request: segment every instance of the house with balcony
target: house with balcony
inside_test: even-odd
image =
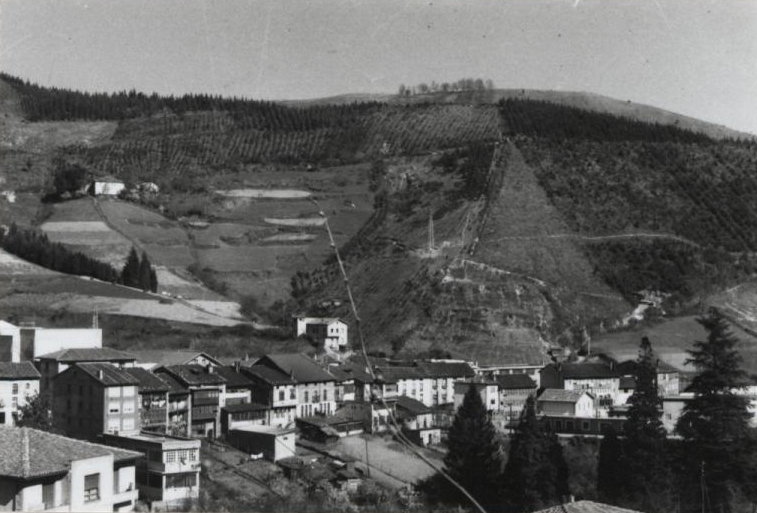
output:
[[[138,495],[135,479],[136,462],[140,453],[77,440],[29,428],[0,427],[0,511],[48,511],[67,512],[108,511],[127,512],[134,511]]]
[[[332,415],[336,410],[335,385],[336,381],[335,377],[322,368],[313,360],[302,354],[279,354],[267,355],[258,360],[251,368],[259,366],[267,367],[289,376],[294,380],[296,389],[297,407],[296,413],[297,417],[305,417],[315,415]]]
[[[149,502],[153,508],[161,508],[182,506],[184,501],[198,498],[200,487],[200,440],[146,431],[142,431],[136,434],[126,436],[114,435],[103,435],[102,442],[108,445],[137,452],[141,455],[136,461],[136,484],[141,499]]]
[[[53,378],[52,412],[67,436],[84,439],[93,439],[104,433],[134,433],[139,431],[139,398],[138,389],[139,381],[125,371],[107,363],[84,363],[71,366]]]
[[[226,435],[231,429],[241,429],[256,426],[268,426],[283,427],[292,424],[292,422],[275,418],[273,410],[271,406],[257,403],[240,403],[224,406],[221,410],[221,434]],[[292,419],[294,419],[293,408],[292,409]]]
[[[106,363],[118,368],[134,366],[135,357],[129,353],[110,348],[68,348],[41,355],[35,358],[34,362],[41,375],[40,392],[52,394],[53,377],[64,371],[72,365],[84,363]]]
[[[157,375],[139,367],[129,367],[122,370],[138,381],[140,429],[165,433],[169,422],[168,415],[168,399],[170,387],[166,382]]]
[[[226,380],[226,384],[225,393],[222,399],[222,406],[238,404],[251,402],[251,390],[253,385],[252,381],[241,372],[241,367],[240,362],[236,362],[234,366],[219,366],[215,367],[215,371]]]
[[[181,384],[168,373],[156,374],[168,387],[168,416],[166,432],[171,435],[188,437],[191,436],[191,399],[190,390]]]
[[[292,376],[272,367],[252,365],[247,367],[240,367],[240,371],[252,382],[251,395],[252,404],[262,405],[266,407],[264,415],[267,425],[282,427],[287,427],[293,423],[297,415],[298,400],[297,391],[297,384]],[[244,414],[240,411],[236,411],[233,415],[239,417],[255,417],[261,414],[259,409],[255,409],[251,406],[247,409],[248,413]],[[244,410],[240,406],[238,410]]]
[[[339,365],[330,365],[327,371],[335,377],[335,401],[338,407],[346,402],[356,400],[356,387],[360,383],[369,383],[372,378],[364,366],[356,364],[339,364]]]
[[[19,417],[19,410],[39,393],[40,374],[31,362],[0,362],[0,425],[6,425],[11,426],[15,425]]]
[[[406,396],[399,396],[395,404],[396,418],[401,425],[404,435],[414,443],[425,447],[431,445],[440,443],[441,439],[441,428],[435,424],[434,419],[433,410],[419,401]]]
[[[156,368],[155,372],[160,375],[167,374],[174,378],[181,385],[189,389],[190,393],[191,407],[189,422],[191,436],[212,439],[216,437],[220,429],[220,412],[226,385],[226,379],[215,371],[215,366],[211,365],[204,366],[196,365],[176,365]]]

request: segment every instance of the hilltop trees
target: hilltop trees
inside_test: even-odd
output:
[[[731,333],[723,316],[716,309],[711,309],[708,314],[697,321],[709,332],[706,341],[696,341],[687,363],[693,364],[698,371],[687,390],[694,393],[694,398],[685,407],[676,427],[677,431],[684,439],[684,461],[682,466],[684,486],[692,492],[686,495],[694,499],[685,504],[685,511],[699,511],[702,507],[700,494],[693,493],[698,489],[704,490],[707,504],[714,511],[729,512],[737,490],[748,493],[754,485],[747,480],[748,476],[754,477],[754,460],[757,456],[749,426],[748,398],[735,393],[745,382],[746,374],[741,367],[741,358],[735,348],[737,340]]]
[[[495,429],[478,392],[474,386],[470,386],[449,430],[448,443],[448,452],[444,460],[448,474],[469,492],[486,508],[497,503],[498,480],[501,473],[500,447],[495,435]],[[456,493],[458,500],[462,502],[463,497]]]
[[[559,441],[554,434],[544,432],[536,417],[534,397],[530,396],[526,403],[514,436],[512,438],[504,473],[504,500],[514,511],[532,511],[541,507],[558,503],[569,493],[567,467]]]
[[[398,95],[403,96],[411,96],[417,94],[423,94],[441,92],[485,91],[494,89],[494,83],[491,79],[473,78],[465,78],[452,82],[444,82],[440,83],[433,81],[429,84],[424,82],[413,86],[405,86],[405,84],[401,84],[398,89]]]

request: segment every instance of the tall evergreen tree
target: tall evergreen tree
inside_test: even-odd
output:
[[[707,340],[695,342],[687,363],[693,364],[697,372],[687,390],[694,393],[694,398],[685,406],[676,428],[684,440],[686,462],[683,468],[688,471],[688,484],[691,489],[702,489],[705,493],[705,507],[712,511],[726,513],[731,511],[735,489],[742,488],[748,493],[749,484],[743,481],[755,457],[754,446],[751,442],[749,424],[748,399],[734,392],[745,385],[746,374],[741,367],[742,360],[736,349],[737,340],[730,331],[727,322],[717,310],[711,308],[707,315],[697,320],[708,332]],[[683,511],[701,511],[701,494],[689,494],[693,500],[687,502]]]
[[[634,374],[635,384],[634,392],[629,401],[628,418],[624,426],[625,439],[623,453],[624,481],[623,504],[651,512],[664,512],[671,510],[670,495],[670,474],[666,458],[666,432],[661,421],[662,401],[659,395],[657,379],[656,361],[650,340],[646,337],[642,337]]]
[[[611,424],[603,430],[603,437],[600,444],[597,468],[597,482],[596,487],[600,501],[607,503],[614,503],[621,497],[624,471],[621,467],[622,449],[622,445],[615,429]]]
[[[151,270],[152,268],[148,257],[146,253],[147,252],[143,252],[139,266],[139,288],[146,291],[151,290]]]
[[[522,413],[516,432],[512,438],[504,475],[504,500],[513,511],[531,511],[547,505],[553,505],[562,501],[563,495],[567,495],[567,468],[562,457],[562,450],[556,448],[557,440],[543,431],[536,416],[534,397],[529,397]]]
[[[462,404],[456,414],[448,435],[448,451],[444,461],[448,474],[465,488],[484,508],[490,509],[497,504],[497,491],[502,469],[501,448],[496,438],[496,432],[478,392],[472,384],[466,393]],[[462,502],[464,500],[461,494],[455,497]]]
[[[140,272],[140,261],[136,249],[132,247],[122,271],[121,275],[122,283],[127,286],[132,287],[139,287],[140,281],[139,282]]]
[[[158,283],[157,275],[155,269],[151,267],[150,272],[150,291],[154,293],[157,293]]]

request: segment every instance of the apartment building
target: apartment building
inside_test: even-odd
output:
[[[180,436],[187,437],[191,436],[191,397],[190,390],[175,379],[168,373],[156,374],[169,388],[168,393],[168,419],[166,433],[176,436]]]
[[[139,407],[138,380],[123,370],[106,363],[83,363],[71,366],[53,378],[53,394],[52,409],[66,435],[77,438],[92,439],[103,433],[121,434],[138,432],[140,428]]]
[[[215,371],[216,367],[210,364],[206,366],[194,365],[180,365],[160,367],[154,371],[160,375],[167,374],[174,378],[181,385],[189,389],[190,393],[191,406],[189,418],[190,433],[191,437],[215,438],[220,431],[220,412],[226,387],[226,379]]]
[[[262,365],[253,365],[248,367],[240,367],[240,371],[252,382],[251,391],[251,399],[253,404],[265,406],[265,410],[251,406],[245,409],[240,406],[233,413],[237,420],[253,420],[262,414],[267,420],[266,425],[285,427],[293,423],[297,414],[298,401],[296,381],[289,375],[277,369]],[[232,412],[228,405],[227,411]]]
[[[336,411],[335,384],[336,378],[323,369],[315,362],[303,354],[276,354],[264,356],[251,367],[263,366],[276,370],[291,377],[295,381],[297,404],[296,417],[305,417],[313,415],[331,415]]]
[[[159,376],[139,367],[123,368],[123,371],[138,381],[139,407],[140,429],[156,432],[166,432],[169,421],[168,414],[170,386]]]
[[[25,404],[39,393],[40,374],[31,362],[0,362],[0,425],[15,425],[19,417],[19,411]]]
[[[68,348],[37,356],[34,361],[41,375],[40,389],[42,393],[52,393],[53,377],[62,372],[72,365],[84,363],[106,363],[118,368],[123,368],[133,366],[136,358],[128,353],[110,348]]]

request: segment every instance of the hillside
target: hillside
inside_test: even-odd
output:
[[[93,95],[45,89],[4,76],[2,121],[29,136],[4,138],[0,151],[0,182],[16,194],[13,202],[0,198],[0,217],[27,226],[37,226],[55,239],[102,260],[117,264],[131,245],[147,252],[159,268],[161,291],[181,298],[180,304],[235,322],[238,314],[226,307],[240,301],[274,318],[297,309],[314,308],[350,319],[343,283],[334,264],[321,213],[325,214],[345,259],[371,349],[387,352],[449,354],[486,361],[541,362],[549,345],[585,347],[589,336],[620,325],[646,289],[660,293],[667,313],[684,312],[717,292],[752,279],[757,268],[757,146],[727,129],[656,109],[584,93],[503,90],[414,96],[410,98],[353,96],[316,101],[274,103],[199,95],[165,98],[132,92]],[[127,201],[82,199],[45,205],[39,203],[59,162],[78,163],[94,174],[113,174],[130,184],[146,181],[157,183],[160,193]],[[0,301],[17,308],[46,287],[16,281]],[[108,307],[116,314],[139,311],[102,301],[88,302],[77,309]],[[60,309],[64,302],[47,301],[45,307]]]

